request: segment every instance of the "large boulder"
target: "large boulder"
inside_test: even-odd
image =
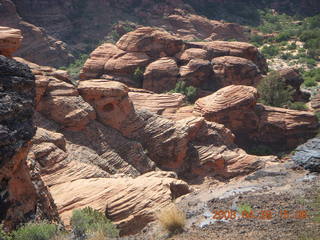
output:
[[[232,85],[221,89],[213,94],[203,98],[198,99],[195,105],[195,114],[203,116],[206,120],[223,124],[234,132],[237,138],[237,142],[242,145],[247,145],[251,142],[257,142],[272,145],[276,147],[291,148],[298,145],[307,139],[313,137],[317,133],[318,123],[316,116],[310,112],[299,111],[265,106],[261,104],[257,104],[257,90],[253,87],[237,85],[239,86]]]
[[[250,60],[244,58],[231,56],[225,56],[223,57],[217,57],[212,60],[213,70],[217,84],[220,88],[231,85],[240,85],[255,86],[261,80],[262,76],[258,67]]]
[[[301,166],[306,169],[313,172],[320,172],[320,138],[318,137],[310,140],[306,143],[300,146],[295,150],[293,155],[292,158],[297,165]]]
[[[173,56],[181,50],[183,46],[183,41],[176,37],[163,30],[159,30],[154,28],[148,27],[141,27],[132,32],[130,32],[122,36],[120,40],[117,42],[116,46],[122,50],[130,52],[143,52],[152,57],[156,57]]]
[[[251,44],[243,42],[238,42],[218,41],[213,41],[209,42],[193,42],[186,44],[188,48],[201,48],[208,51],[209,55],[210,55],[210,59],[222,56],[233,56],[245,58],[251,61],[257,65],[262,74],[266,74],[268,69],[266,60],[263,56],[255,46]]]
[[[3,55],[7,57],[12,57],[12,54],[20,47],[22,39],[21,31],[20,30],[7,27],[4,27],[0,26],[0,55]]]
[[[113,57],[124,53],[125,52],[119,49],[114,45],[110,43],[105,43],[96,48],[90,55],[90,56],[85,63],[81,70],[80,75],[80,79],[84,80],[86,79],[90,79],[99,78],[104,72],[104,68],[106,63],[109,59]]]
[[[246,86],[231,85],[221,89],[218,91],[206,97],[201,98],[196,101],[194,109],[195,114],[199,114],[209,121],[225,124],[224,125],[228,128],[232,130],[237,136],[244,133],[248,133],[257,129],[258,123],[258,119],[254,111],[257,102],[258,94],[257,90],[254,87]]]
[[[148,65],[144,73],[143,88],[154,92],[159,93],[171,90],[174,88],[178,79],[179,70],[177,65],[174,59],[172,58],[164,57]]]

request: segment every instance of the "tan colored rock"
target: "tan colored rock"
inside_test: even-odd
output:
[[[266,74],[268,67],[265,59],[263,56],[254,45],[248,43],[242,42],[215,41],[209,42],[192,42],[187,45],[188,48],[201,48],[208,51],[210,55],[211,59],[222,56],[233,56],[245,58],[250,60],[258,66],[262,74]]]
[[[188,63],[190,60],[195,59],[210,60],[209,57],[208,51],[205,50],[200,48],[191,48],[187,49],[181,53],[177,54],[177,58],[183,63]]]
[[[183,46],[183,41],[176,37],[163,30],[159,30],[154,28],[148,27],[141,27],[132,32],[128,33],[121,37],[121,39],[117,42],[116,46],[122,50],[132,52],[143,52],[153,57],[158,57],[173,56],[181,50]]]
[[[256,65],[250,60],[244,58],[229,56],[225,56],[223,57],[217,57],[212,60],[213,67],[213,71],[215,75],[215,79],[219,88],[231,85],[239,85],[256,86],[262,78],[260,71]]]
[[[143,109],[159,115],[163,115],[172,111],[175,111],[183,105],[185,101],[185,96],[181,94],[176,93],[170,94],[159,94],[149,93],[133,92],[129,91],[129,97],[133,103],[135,109]]]
[[[119,49],[114,45],[109,43],[106,43],[101,45],[92,52],[82,68],[80,72],[80,79],[84,80],[86,79],[99,78],[104,72],[104,67],[107,61],[111,58],[119,55],[124,53],[125,52]]]
[[[3,55],[7,57],[12,57],[12,54],[21,46],[22,36],[22,35],[20,30],[7,27],[4,27],[0,26],[0,55]]]
[[[159,93],[171,90],[174,88],[178,79],[179,70],[177,65],[174,59],[165,57],[158,60],[157,60],[148,65],[144,73],[143,88],[154,92]]]
[[[236,133],[255,130],[257,128],[258,120],[254,112],[254,109],[257,102],[258,94],[257,90],[253,87],[247,86],[242,86],[232,85],[227,87],[223,88],[212,94],[206,97],[198,99],[195,104],[195,113],[203,116],[206,120],[223,124],[228,128]]]
[[[155,220],[155,212],[167,205],[175,198],[190,192],[188,185],[183,181],[168,177],[163,176],[159,177],[157,175],[153,176],[149,173],[148,175],[135,178],[101,178],[81,179],[54,185],[49,189],[52,193],[63,221],[68,225],[73,209],[83,208],[89,206],[106,213],[112,221],[119,225],[122,235],[138,233],[149,222]],[[68,191],[68,194],[63,194]]]
[[[256,105],[257,97],[257,89],[247,86],[238,86],[232,85],[227,87],[223,88],[211,95],[197,100],[195,107],[195,114],[205,117],[206,120],[223,124],[235,133],[238,143],[245,146],[250,145],[250,142],[257,143],[270,144],[276,147],[285,149],[294,147],[300,144],[307,139],[315,136],[318,126],[318,121],[313,113],[265,106],[261,104]]]
[[[272,144],[280,144],[288,146],[289,148],[298,146],[303,143],[308,139],[314,137],[317,133],[319,124],[317,118],[313,113],[304,111],[299,111],[266,106],[258,103],[256,112],[260,119],[259,126],[259,130],[254,137],[258,137],[261,142]]]
[[[315,94],[316,95],[312,97],[311,102],[311,104],[312,110],[313,108],[315,112],[320,112],[320,91],[319,91]]]
[[[106,61],[104,68],[104,72],[110,74],[127,74],[132,75],[134,72],[138,67],[143,68],[150,62],[150,58],[144,53],[138,52],[127,52],[129,53],[120,54]]]

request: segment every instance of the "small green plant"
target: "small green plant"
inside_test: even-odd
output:
[[[278,55],[280,51],[278,47],[273,45],[268,45],[270,46],[266,46],[262,47],[261,51],[263,55],[264,54],[267,58],[275,57],[274,56]]]
[[[75,62],[71,64],[66,67],[61,67],[60,69],[68,71],[69,74],[73,80],[77,79],[79,75],[80,71],[82,67],[88,58],[90,56],[86,54],[83,54],[79,56],[79,57]]]
[[[186,220],[186,217],[184,213],[175,206],[177,205],[172,205],[163,209],[157,214],[157,218],[162,227],[170,234],[174,234],[182,232],[184,228]]]
[[[41,223],[30,223],[25,225],[21,227],[17,230],[12,233],[13,237],[13,240],[49,240],[55,236],[58,232],[57,226],[53,224],[43,222]]]
[[[239,214],[243,214],[243,212],[247,213],[248,214],[252,211],[252,207],[248,204],[244,203],[245,204],[242,204],[237,207],[237,211]]]
[[[106,216],[102,213],[96,210],[89,207],[79,210],[74,210],[72,215],[71,222],[71,223],[75,236],[80,237],[89,237],[93,235],[98,232],[103,234],[105,238],[110,237],[116,237],[119,235],[119,231]]]
[[[320,112],[316,112],[315,115],[317,118],[320,123]]]
[[[307,111],[308,109],[308,108],[304,102],[292,102],[294,103],[289,103],[288,106],[289,109],[297,110],[302,111]]]
[[[261,81],[257,87],[260,96],[259,101],[260,102],[266,105],[268,105],[278,107],[283,107],[284,105],[288,105],[291,102],[292,98],[293,91],[292,87],[288,86],[286,86],[285,82],[277,72],[271,72],[268,76],[261,80]]]
[[[315,79],[311,78],[307,78],[306,80],[305,78],[304,85],[307,87],[312,87],[317,86],[317,81],[316,83]]]
[[[172,93],[179,93],[184,94],[187,98],[188,101],[192,103],[196,100],[197,94],[197,89],[195,87],[191,86],[186,86],[186,82],[182,81],[178,81],[174,89],[169,92]]]
[[[139,85],[142,85],[144,77],[144,71],[146,70],[140,67],[137,67],[134,72],[132,77],[135,82],[139,83]]]

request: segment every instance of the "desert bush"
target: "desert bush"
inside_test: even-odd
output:
[[[307,78],[306,80],[305,78],[304,85],[307,87],[312,87],[317,86],[317,81],[316,83],[315,79],[311,78]]]
[[[263,54],[268,58],[274,57],[274,56],[278,55],[280,50],[279,49],[278,47],[273,45],[268,45],[270,46],[264,46],[261,50],[262,54]]]
[[[279,73],[275,72],[271,72],[268,76],[261,80],[261,81],[257,87],[259,94],[259,102],[264,103],[262,104],[278,107],[282,107],[290,103],[292,99],[293,90],[290,86],[286,86],[284,79],[280,77]]]
[[[68,71],[69,74],[73,80],[77,78],[78,78],[80,71],[82,67],[88,58],[90,56],[87,54],[83,54],[79,56],[79,58],[72,63],[66,67],[61,67],[60,69]]]
[[[41,223],[30,223],[23,226],[18,229],[12,233],[13,239],[14,240],[49,240],[53,238],[58,232],[57,226],[53,224],[43,222]]]
[[[243,212],[250,213],[252,209],[252,207],[248,204],[244,203],[246,204],[242,204],[237,207],[237,211],[239,214],[243,214]]]
[[[178,209],[176,205],[173,204],[163,209],[157,214],[157,218],[160,224],[168,233],[173,234],[174,234],[182,232],[185,225],[186,219],[185,215],[182,211]]]
[[[145,69],[140,67],[137,67],[134,72],[132,77],[134,81],[135,81],[140,84],[144,83],[143,82],[144,77],[144,73]]]
[[[89,207],[79,210],[74,210],[72,214],[71,223],[75,236],[81,238],[85,237],[89,237],[95,233],[99,232],[104,235],[105,238],[110,237],[116,237],[119,235],[119,231],[106,216],[102,213]]]
[[[179,93],[184,94],[187,98],[188,101],[192,103],[196,100],[197,94],[197,89],[195,87],[191,86],[186,86],[186,82],[182,81],[178,81],[174,89],[169,92],[172,93]]]
[[[297,110],[301,111],[305,111],[308,110],[308,109],[305,103],[303,102],[292,102],[294,103],[289,103],[288,106],[289,109]]]
[[[266,145],[255,145],[257,146],[252,146],[246,151],[250,154],[259,156],[263,156],[274,155],[275,152],[274,151],[272,148]]]

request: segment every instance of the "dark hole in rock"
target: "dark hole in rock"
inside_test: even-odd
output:
[[[112,111],[114,108],[113,104],[111,103],[107,104],[102,108],[106,111]]]

